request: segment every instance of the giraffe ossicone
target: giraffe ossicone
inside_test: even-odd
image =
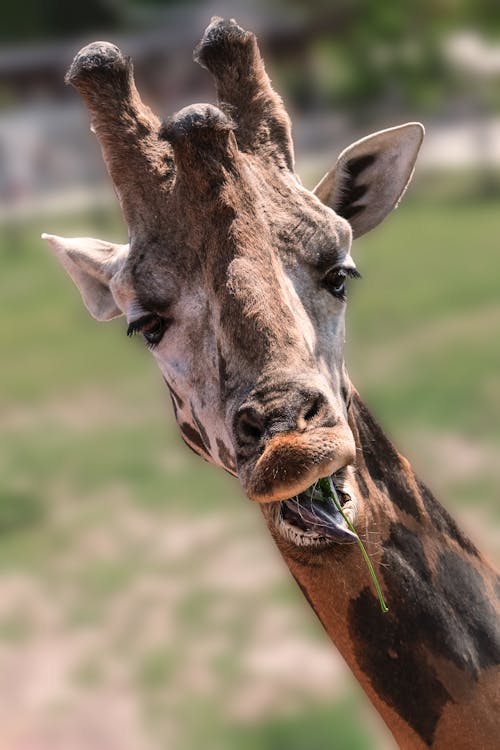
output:
[[[219,104],[198,104],[185,108],[163,124],[142,102],[134,85],[132,63],[113,45],[100,41],[83,49],[75,58],[66,78],[84,97],[128,226],[130,245],[120,246],[94,239],[46,237],[80,291],[90,313],[100,321],[124,314],[129,334],[140,333],[151,350],[171,392],[175,415],[183,439],[197,454],[237,476],[249,498],[260,503],[265,519],[289,568],[361,684],[403,747],[459,747],[465,724],[475,747],[493,748],[496,737],[488,711],[498,693],[491,675],[500,660],[500,637],[494,620],[494,573],[378,428],[350,381],[343,360],[346,290],[349,278],[359,276],[351,251],[352,240],[377,226],[398,203],[411,178],[424,131],[420,123],[409,123],[375,133],[347,147],[313,192],[304,188],[295,173],[290,118],[267,76],[254,35],[233,22],[213,18],[194,56],[214,77]],[[341,519],[321,506],[314,490],[316,480],[331,475],[350,519],[374,544],[390,612],[381,616],[362,561],[348,541]],[[459,597],[472,597],[480,616],[456,613]]]

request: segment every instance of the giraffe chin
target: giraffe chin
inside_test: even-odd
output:
[[[276,533],[286,541],[300,547],[326,547],[335,544],[347,544],[356,542],[357,537],[351,530],[333,500],[325,498],[314,483],[311,487],[289,499],[271,503],[266,506],[266,513]],[[334,485],[344,514],[354,526],[356,516],[357,502],[347,482],[347,469],[341,469],[328,477]]]

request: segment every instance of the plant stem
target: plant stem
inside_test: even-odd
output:
[[[386,604],[374,569],[364,545],[355,529],[349,519],[345,514],[340,503],[335,486],[330,478],[321,478],[318,483],[320,488],[324,495],[331,498],[340,514],[341,514],[351,532],[356,536],[356,540],[369,571],[377,593],[382,613],[389,612]]]

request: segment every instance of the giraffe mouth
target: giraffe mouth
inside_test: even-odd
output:
[[[311,546],[322,547],[337,543],[342,544],[356,542],[356,536],[349,528],[342,514],[332,499],[324,497],[318,488],[316,481],[310,488],[287,500],[271,503],[270,513],[274,527],[281,537],[297,546]],[[347,484],[345,467],[328,477],[334,486],[343,512],[352,524],[354,520],[356,506],[355,499]]]

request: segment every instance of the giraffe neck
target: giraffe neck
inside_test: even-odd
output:
[[[430,492],[415,476],[408,462],[394,449],[355,391],[350,408],[350,421],[358,449],[356,480],[359,505],[356,527],[374,563],[390,611],[383,615],[357,545],[337,545],[324,550],[294,547],[276,537],[282,556],[326,630],[402,748],[496,748],[500,734],[500,683],[499,578]]]

